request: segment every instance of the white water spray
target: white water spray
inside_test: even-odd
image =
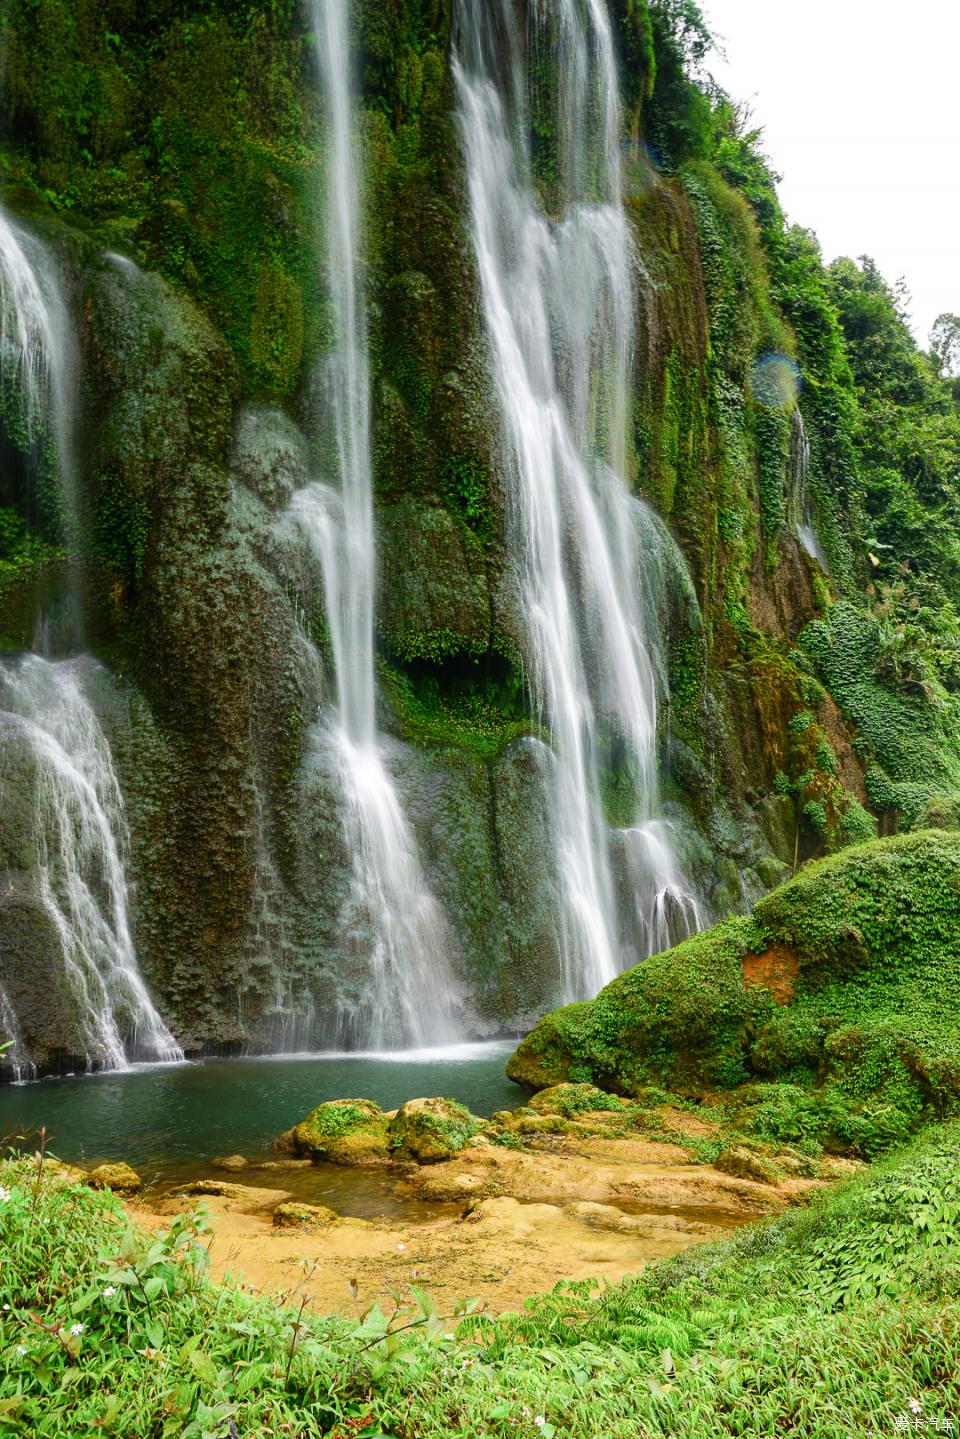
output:
[[[138,969],[130,928],[124,864],[129,839],[109,747],[95,714],[82,691],[82,677],[95,663],[87,657],[54,663],[33,653],[0,665],[0,709],[20,733],[35,765],[35,806],[36,876],[40,897],[60,939],[65,984],[75,1010],[74,1019],[88,1065],[123,1069],[130,1059],[173,1060],[184,1057],[152,1003]],[[77,527],[72,438],[76,360],[73,333],[51,261],[39,242],[0,211],[0,377],[20,394],[28,445],[52,444],[63,512],[65,542],[71,546]],[[15,1039],[20,1070],[25,1068],[17,1018],[9,994],[4,993],[2,1023]],[[45,647],[46,624],[38,624],[39,648]]]
[[[3,1060],[12,1073],[14,1083],[18,1084],[31,1081],[37,1077],[36,1067],[28,1057],[21,1034],[18,1018],[8,995],[4,988],[0,985],[0,1042],[7,1046],[3,1053]]]
[[[508,536],[517,568],[531,684],[537,710],[554,738],[553,797],[563,998],[592,996],[634,954],[637,923],[644,929],[647,953],[699,926],[698,909],[682,880],[666,826],[656,822],[656,734],[658,689],[662,683],[655,592],[641,562],[640,538],[650,516],[628,489],[627,443],[634,326],[634,251],[621,198],[619,101],[613,40],[604,0],[530,0],[528,38],[518,32],[512,0],[460,0],[456,76],[469,188],[472,239],[478,266],[496,391],[502,416],[511,505]],[[551,179],[566,205],[560,220],[551,221],[538,204],[526,97],[528,45],[543,48],[556,72],[556,174]],[[602,742],[618,749],[635,793],[635,822],[619,835],[634,883],[627,942],[620,940],[611,868],[610,837],[600,800]]]
[[[15,723],[35,764],[33,825],[39,895],[60,939],[66,990],[71,1000],[71,1011],[88,1063],[105,1068],[124,1069],[130,1060],[176,1060],[184,1057],[153,1005],[138,968],[130,929],[124,859],[129,840],[120,793],[104,733],[82,689],[84,674],[96,664],[85,658],[54,663],[33,654],[0,665],[0,712]]]
[[[399,1048],[454,1040],[453,983],[447,959],[450,932],[425,882],[414,839],[383,757],[377,732],[373,642],[375,567],[368,353],[364,290],[358,263],[361,247],[361,167],[357,150],[346,0],[313,0],[312,13],[329,125],[325,205],[328,282],[337,350],[328,363],[340,488],[311,483],[293,497],[291,513],[321,567],[336,686],[336,708],[313,735],[313,744],[332,753],[343,798],[345,838],[352,863],[350,893],[339,922],[352,978],[363,975],[338,1017],[334,1043],[378,1049]]]
[[[74,334],[49,256],[37,240],[0,210],[0,372],[5,383],[20,390],[28,444],[34,448],[48,437],[54,448],[67,541],[75,535],[77,524],[75,479],[73,471],[72,421],[77,364]]]

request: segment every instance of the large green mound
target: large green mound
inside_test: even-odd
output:
[[[748,917],[734,917],[623,974],[590,1002],[570,1005],[548,1014],[518,1048],[507,1069],[512,1079],[539,1088],[572,1079],[630,1095],[654,1083],[691,1095],[735,1090],[737,1103],[752,1111],[759,1132],[871,1153],[916,1128],[926,1115],[953,1112],[960,1098],[960,834],[926,831],[856,846],[818,862],[760,901]]]

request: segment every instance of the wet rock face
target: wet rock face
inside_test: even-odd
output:
[[[391,650],[403,659],[438,659],[448,652],[485,653],[489,641],[491,618],[484,548],[473,533],[442,507],[411,500],[378,509],[379,609],[378,624]]]
[[[282,510],[288,503],[295,491],[303,487],[309,479],[309,463],[305,436],[285,412],[274,407],[252,405],[242,410],[237,418],[229,462],[232,475],[272,511]]]
[[[71,1068],[74,1061],[83,1061],[84,1047],[72,1010],[71,997],[64,985],[61,942],[54,920],[31,879],[19,872],[0,873],[0,982],[15,1016],[18,1034],[3,1037],[17,1039],[18,1058],[42,1072]],[[12,1070],[12,1053],[6,1064],[0,1059],[0,1074]]]
[[[145,973],[187,1048],[242,1039],[287,986],[280,943],[260,942],[255,959],[249,948],[258,915],[275,902],[262,876],[274,878],[299,758],[300,685],[293,612],[282,583],[269,570],[271,510],[282,506],[306,474],[305,443],[290,419],[268,406],[241,412],[234,428],[236,378],[227,348],[198,309],[159,280],[132,267],[101,262],[87,276],[84,334],[91,422],[91,505],[98,517],[92,539],[95,560],[113,578],[109,595],[94,596],[100,638],[125,652],[140,708],[125,736],[120,764],[133,830],[132,876],[137,882],[135,936]],[[244,1021],[238,1025],[237,993],[243,994]]]

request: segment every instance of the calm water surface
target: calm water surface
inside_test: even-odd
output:
[[[336,1098],[368,1097],[389,1110],[414,1097],[441,1095],[457,1099],[481,1116],[523,1103],[524,1091],[506,1079],[504,1066],[515,1043],[499,1041],[434,1051],[426,1050],[395,1054],[324,1055],[210,1061],[183,1065],[145,1067],[121,1073],[80,1076],[0,1088],[0,1136],[47,1127],[50,1151],[66,1160],[121,1159],[158,1177],[182,1175],[207,1166],[213,1156],[234,1153],[267,1159],[270,1141],[319,1103]]]

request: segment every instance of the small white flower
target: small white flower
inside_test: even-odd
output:
[[[103,1298],[111,1298],[117,1293],[116,1286],[108,1285],[103,1292]]]
[[[917,1414],[921,1412],[923,1406],[922,1401],[916,1398],[911,1398],[909,1401],[909,1407],[914,1414]]]
[[[11,1307],[9,1303],[5,1303],[2,1307],[5,1312],[10,1310],[10,1306]]]
[[[25,1356],[27,1352],[27,1347],[23,1345],[19,1345],[16,1347],[16,1351],[19,1356]]]
[[[536,1415],[533,1420],[534,1424],[538,1427],[543,1427],[546,1422],[545,1417],[541,1415]]]
[[[81,1322],[77,1322],[72,1324],[69,1332],[72,1337],[78,1337],[84,1332],[84,1326]]]
[[[396,1246],[398,1251],[404,1251],[406,1248],[405,1244],[400,1243]]]
[[[10,1188],[0,1185],[0,1203],[6,1203],[12,1198],[12,1191]]]

